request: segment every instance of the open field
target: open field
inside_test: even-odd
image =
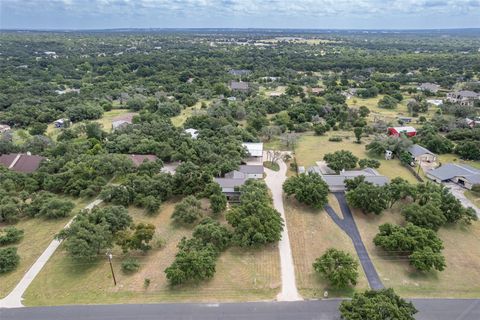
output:
[[[314,272],[312,265],[316,258],[322,255],[327,249],[331,247],[349,252],[355,257],[357,257],[351,240],[331,219],[324,210],[315,210],[302,205],[292,198],[290,198],[284,200],[285,210],[296,274],[296,280],[298,289],[301,295],[305,298],[323,298],[324,291],[328,291],[330,297],[338,297],[351,296],[355,290],[363,290],[368,288],[368,284],[361,265],[359,268],[359,278],[357,287],[340,290],[331,288],[326,280],[321,277]],[[338,203],[332,194],[328,201],[337,212],[341,212],[338,208]]]
[[[464,194],[469,200],[477,206],[477,208],[480,208],[480,193],[471,191],[472,190],[466,190]]]
[[[378,107],[378,101],[383,98],[383,94],[373,98],[367,98],[353,97],[347,100],[347,103],[350,107],[355,106],[359,107],[361,106],[365,106],[369,108],[371,112],[367,119],[373,122],[376,118],[387,122],[390,122],[394,125],[398,125],[397,117],[401,116],[406,117],[410,117],[414,120],[409,125],[416,127],[417,125],[416,121],[419,117],[411,117],[408,111],[407,105],[410,98],[411,100],[411,96],[404,92],[404,99],[399,103],[395,109],[386,109]],[[424,116],[428,118],[431,118],[435,112],[439,108],[435,106],[430,106],[428,111],[425,113],[420,113],[419,116]]]
[[[111,132],[112,128],[112,122],[115,117],[131,112],[130,110],[126,109],[114,109],[110,111],[108,111],[103,113],[102,117],[99,119],[94,121],[99,123],[102,125],[102,129],[107,132]],[[55,140],[61,131],[61,129],[55,127],[54,123],[50,123],[47,128],[46,135],[52,139]],[[74,127],[77,124],[73,124]]]
[[[114,288],[107,259],[103,256],[93,263],[76,263],[67,256],[62,245],[26,292],[24,304],[29,305],[37,305],[64,304],[132,303],[196,301],[200,302],[273,300],[280,289],[280,277],[278,247],[274,245],[256,250],[232,248],[221,254],[217,262],[217,270],[213,279],[201,283],[172,288],[168,284],[163,270],[170,265],[177,251],[177,245],[181,238],[191,234],[191,229],[173,226],[170,219],[175,203],[167,202],[162,205],[161,212],[155,216],[146,216],[141,209],[129,208],[135,222],[150,222],[156,226],[158,235],[165,240],[165,247],[156,248],[145,255],[141,253],[132,253],[128,255],[137,257],[141,265],[139,272],[127,276],[120,270],[123,257],[121,250],[114,250],[113,264],[118,284]],[[147,278],[151,280],[150,286],[146,289],[143,282]]]
[[[24,238],[17,244],[10,245],[17,247],[20,258],[20,264],[14,271],[0,275],[0,298],[4,297],[13,289],[23,276],[24,274],[47,247],[54,237],[67,223],[72,217],[66,217],[68,218],[49,220],[38,218],[26,218],[21,220],[17,223],[13,225],[19,229],[24,230]],[[75,213],[86,205],[85,201],[76,201],[76,206],[73,212]],[[7,225],[0,224],[2,228]]]
[[[316,136],[311,133],[303,135],[299,140],[295,153],[297,159],[298,165],[307,167],[314,165],[316,161],[322,160],[325,154],[334,152],[340,150],[349,150],[360,159],[365,158],[369,158],[369,155],[366,153],[365,146],[369,142],[370,138],[363,138],[361,145],[354,142],[355,140],[353,132],[339,131],[329,131],[325,136]],[[389,178],[401,177],[413,183],[417,182],[416,178],[405,167],[400,164],[399,160],[395,159],[391,160],[386,160],[382,158],[377,158],[382,163],[378,171]],[[332,135],[341,136],[344,138],[342,142],[331,142],[327,140]]]
[[[373,244],[373,238],[378,232],[378,226],[388,222],[401,224],[405,221],[399,212],[400,203],[391,210],[385,212],[380,216],[366,215],[357,210],[352,210],[358,227],[371,258],[381,279],[386,287],[393,287],[399,295],[412,298],[419,297],[478,298],[480,294],[480,248],[478,244],[480,240],[480,222],[475,222],[470,226],[450,226],[439,229],[438,234],[443,241],[445,248],[443,252],[446,258],[447,268],[442,272],[418,273],[411,268],[406,258],[398,255],[390,255]]]
[[[182,126],[186,119],[192,115],[195,111],[196,110],[200,110],[202,103],[202,102],[206,102],[208,106],[208,101],[204,100],[201,100],[191,107],[186,108],[182,110],[180,115],[171,118],[173,125],[178,127]]]

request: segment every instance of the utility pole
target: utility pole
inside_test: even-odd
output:
[[[107,255],[109,262],[110,266],[113,279],[115,287],[117,285],[116,280],[112,264],[112,255],[110,251],[105,254]]]

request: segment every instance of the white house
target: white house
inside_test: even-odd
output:
[[[259,143],[245,142],[246,143],[242,143],[242,146],[247,149],[249,156],[254,157],[263,157],[263,143]]]
[[[190,135],[192,139],[197,139],[198,135],[198,130],[192,128],[188,128],[184,130],[185,132],[186,133]]]

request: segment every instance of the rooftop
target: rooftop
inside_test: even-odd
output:
[[[42,162],[45,158],[41,156],[35,155],[14,153],[12,154],[5,154],[0,156],[0,164],[10,169],[18,172],[27,173],[31,173],[37,170]]]
[[[138,155],[132,154],[127,156],[131,159],[133,163],[136,167],[140,166],[143,162],[148,161],[155,161],[158,159],[157,156],[153,155]]]
[[[463,177],[469,181],[474,184],[480,184],[480,170],[465,164],[460,164],[448,163],[438,168],[428,171],[428,174],[442,181],[449,180],[455,177],[459,176]]]
[[[410,147],[409,146],[408,152],[410,152],[414,157],[419,156],[425,154],[429,154],[434,155],[434,153],[433,153],[427,149],[417,144],[415,144]]]
[[[249,84],[248,82],[244,82],[232,81],[230,83],[230,88],[233,90],[248,90],[249,88]]]
[[[263,143],[258,143],[246,142],[241,144],[243,145],[241,146],[245,147],[250,155],[250,156],[257,157],[261,157],[263,154]]]

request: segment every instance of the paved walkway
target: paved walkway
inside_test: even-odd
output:
[[[382,283],[370,258],[362,240],[351,211],[347,204],[344,193],[342,192],[333,192],[338,201],[343,215],[343,219],[336,213],[330,205],[325,205],[325,210],[332,219],[351,239],[353,243],[363,269],[365,273],[370,286],[372,289],[377,290],[384,288]]]
[[[295,277],[295,273],[293,260],[288,233],[283,203],[283,184],[286,179],[287,166],[282,160],[277,161],[281,169],[278,172],[265,168],[267,175],[265,182],[271,191],[273,199],[274,207],[281,215],[285,223],[285,225],[282,233],[282,237],[279,243],[279,248],[281,267],[281,273],[282,287],[281,291],[277,297],[277,301],[291,301],[302,300],[302,299],[297,290]]]
[[[39,273],[62,242],[61,240],[54,239],[47,248],[35,262],[25,274],[23,277],[13,290],[4,298],[0,300],[0,308],[14,308],[23,307],[22,300],[23,300],[22,296]],[[85,209],[91,209],[102,202],[102,200],[98,199],[92,202],[85,207]],[[72,222],[76,218],[74,217],[66,224],[64,228],[67,228]]]
[[[464,207],[469,207],[473,208],[476,212],[478,218],[480,218],[480,209],[473,203],[467,198],[465,197],[464,192],[467,190],[462,187],[454,183],[450,182],[451,183],[445,183],[445,185],[457,199],[461,202]]]

